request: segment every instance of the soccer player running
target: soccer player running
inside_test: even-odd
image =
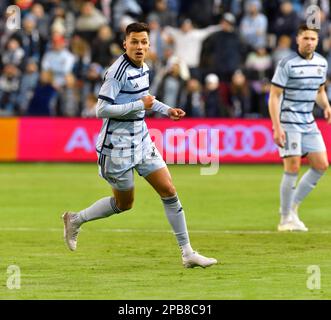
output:
[[[327,60],[315,51],[318,41],[318,30],[303,25],[298,28],[297,39],[297,52],[290,55],[279,62],[272,80],[269,102],[269,110],[273,126],[275,143],[279,146],[279,154],[283,158],[284,172],[280,186],[280,210],[281,218],[278,227],[278,231],[309,231],[298,215],[298,208],[301,203],[314,188],[329,166],[325,144],[313,116],[313,109],[316,102],[324,111],[324,116],[328,123],[331,123],[331,110],[325,89],[325,85],[327,74]],[[310,167],[300,180],[297,186],[296,185],[302,157],[307,156]]]
[[[149,38],[149,27],[144,23],[133,23],[127,26],[125,38],[123,45],[126,52],[115,61],[106,72],[103,84],[99,93],[96,113],[98,118],[103,118],[103,124],[97,142],[97,149],[99,173],[112,187],[114,197],[106,197],[97,201],[89,207],[77,213],[67,211],[63,214],[65,242],[70,250],[76,250],[78,233],[82,224],[86,222],[111,216],[131,209],[134,199],[134,169],[147,180],[160,196],[169,222],[173,230],[182,253],[182,260],[184,267],[208,267],[217,263],[217,259],[204,257],[191,248],[184,212],[166,164],[151,140],[144,118],[145,110],[151,110],[162,113],[174,120],[179,120],[185,116],[185,112],[178,108],[172,108],[162,103],[149,94],[149,70],[144,61],[150,45]]]

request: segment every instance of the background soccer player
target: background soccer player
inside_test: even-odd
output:
[[[124,42],[125,53],[107,70],[104,81],[98,97],[97,116],[104,119],[97,143],[99,173],[112,187],[114,196],[102,198],[87,208],[77,213],[66,212],[63,216],[64,224],[64,236],[69,249],[75,250],[80,225],[88,221],[107,217],[131,209],[134,199],[134,169],[149,182],[161,197],[168,220],[174,232],[182,252],[182,259],[185,267],[192,267],[196,266],[207,267],[217,263],[216,259],[205,257],[192,250],[190,243],[183,209],[178,197],[169,172],[165,163],[153,143],[144,120],[145,110],[154,110],[168,116],[174,120],[179,120],[185,115],[184,111],[178,108],[172,108],[156,100],[154,96],[148,95],[149,85],[149,70],[144,61],[149,48],[149,27],[143,23],[135,23],[128,25]]]
[[[298,206],[313,189],[328,167],[328,162],[325,144],[313,116],[313,109],[316,102],[324,111],[325,119],[331,124],[331,110],[325,90],[325,84],[328,66],[325,58],[315,52],[318,41],[318,31],[304,25],[299,27],[297,37],[298,51],[280,61],[273,76],[269,102],[269,110],[273,125],[275,142],[279,147],[279,152],[284,164],[284,173],[280,187],[280,206],[281,220],[278,226],[278,231],[307,231],[308,229],[298,217]],[[302,156],[307,156],[311,168],[303,176],[295,189]]]

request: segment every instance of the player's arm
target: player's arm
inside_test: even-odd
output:
[[[105,80],[100,90],[96,110],[96,116],[99,118],[116,118],[124,116],[134,112],[150,109],[152,107],[155,97],[151,96],[147,96],[133,102],[122,104],[114,104],[115,99],[122,88],[125,80],[119,81],[115,79],[110,75],[106,75]]]
[[[328,123],[330,124],[331,122],[331,108],[328,99],[325,89],[325,84],[321,85],[318,91],[316,99],[316,103],[324,110],[324,116]]]
[[[178,108],[172,108],[165,104],[155,99],[153,103],[152,110],[160,113],[169,117],[173,120],[179,120],[183,117],[185,116],[185,112],[182,109]]]
[[[145,106],[143,101],[139,100],[125,104],[115,104],[111,101],[108,101],[104,99],[99,97],[96,109],[96,116],[99,118],[105,118],[120,117],[129,114],[133,112],[144,110]]]
[[[280,100],[283,93],[283,88],[279,87],[275,85],[271,85],[269,100],[268,106],[269,108],[269,113],[272,121],[274,133],[274,140],[277,145],[281,147],[284,147],[285,141],[285,133],[281,125],[279,116],[280,112],[279,107],[280,109]]]

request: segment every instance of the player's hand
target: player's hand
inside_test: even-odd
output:
[[[274,141],[278,146],[283,148],[285,146],[286,138],[284,130],[281,128],[280,128],[276,130],[275,128],[273,136],[274,140]]]
[[[140,99],[143,101],[144,105],[144,109],[146,110],[150,110],[152,108],[155,98],[155,96],[149,95],[145,96]]]
[[[184,117],[186,113],[181,109],[179,108],[171,108],[168,110],[168,114],[170,118],[171,119],[177,121],[175,120],[179,120]]]
[[[331,124],[331,108],[329,107],[325,109],[324,112],[324,116],[327,121],[328,124]]]

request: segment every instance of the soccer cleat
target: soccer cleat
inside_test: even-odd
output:
[[[301,230],[299,231],[308,231],[308,229],[305,225],[299,218],[298,214],[296,210],[292,210],[290,211],[290,215],[292,219],[292,220],[296,225],[300,226]]]
[[[77,246],[77,239],[80,228],[76,224],[71,221],[70,217],[72,214],[68,212],[65,212],[62,216],[64,224],[64,239],[68,247],[71,251],[75,251]]]
[[[217,260],[213,258],[208,258],[201,255],[197,252],[192,252],[190,255],[186,256],[183,257],[183,264],[185,268],[193,268],[197,266],[204,268],[217,264]]]
[[[289,222],[287,223],[279,224],[278,227],[278,231],[300,231],[304,232],[308,231],[308,228],[305,227],[303,223],[303,225],[293,222]]]
[[[278,226],[278,231],[300,231],[304,232],[308,231],[308,229],[300,219],[299,219],[297,211],[297,206],[292,209],[291,209],[289,214],[287,215],[282,215],[281,209],[280,208],[281,220]]]
[[[304,224],[303,222],[298,219],[297,220],[292,217],[294,216],[291,215],[289,220],[283,222],[278,225],[278,231],[300,231],[304,232],[308,231],[308,229]]]

